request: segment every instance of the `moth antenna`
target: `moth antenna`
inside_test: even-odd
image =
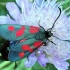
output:
[[[53,35],[53,37],[57,38],[57,39],[61,40],[61,39]],[[62,39],[62,41],[63,41],[63,40]]]
[[[59,11],[60,11],[59,15],[54,22],[51,28],[47,29],[51,31],[53,28],[56,22],[60,16],[61,14],[61,10],[58,6]]]

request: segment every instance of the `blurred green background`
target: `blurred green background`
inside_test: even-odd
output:
[[[53,65],[48,63],[46,67],[45,68],[40,66],[36,61],[36,63],[33,67],[29,68],[26,68],[23,63],[24,62],[26,58],[23,59],[19,61],[17,61],[17,68],[15,70],[57,70]],[[8,61],[4,61],[0,60],[0,70],[14,70],[14,68],[15,63],[13,62]],[[15,3],[15,0],[0,0],[0,15],[6,15],[8,13],[5,7],[5,4],[8,2],[13,2],[14,1]],[[57,0],[60,1],[65,1],[63,5],[62,4],[64,10],[66,8],[69,7],[70,3],[70,0]],[[4,39],[0,37],[0,51],[3,45],[6,41],[5,39],[4,41]],[[70,63],[70,60],[67,61]],[[70,70],[70,66],[69,69],[67,70]],[[28,0],[31,1],[33,0]],[[70,11],[69,9],[68,11]],[[47,0],[45,0],[45,1],[46,1]],[[1,59],[1,58],[0,57],[0,59]]]

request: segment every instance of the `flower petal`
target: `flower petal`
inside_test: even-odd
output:
[[[25,2],[26,5],[26,0],[16,0],[16,4],[17,3],[19,7],[21,7],[21,3],[24,2]]]
[[[65,14],[61,14],[60,18],[58,19],[53,30],[54,32],[55,30],[54,35],[63,40],[70,40],[70,22]],[[61,21],[61,22],[60,23],[60,21]]]
[[[13,24],[17,24],[17,22],[11,19],[9,15],[7,15],[8,21],[9,23]]]
[[[61,61],[55,60],[55,64],[54,62],[55,67],[59,70],[67,70],[69,65],[69,63],[65,61]]]
[[[9,23],[8,20],[7,16],[0,16],[0,24],[8,24]]]
[[[29,0],[16,0],[16,2],[21,9],[23,14],[25,15],[26,14],[27,15],[29,11],[30,9],[31,11],[32,3],[32,2],[27,1]]]
[[[46,62],[47,64],[49,62],[47,58],[46,58],[44,54],[40,54],[39,58],[38,56],[38,61],[41,66],[46,66]]]
[[[26,63],[24,63],[27,68],[32,67],[35,63],[37,60],[37,59],[33,54],[32,56],[33,52],[29,57],[25,62]]]
[[[44,3],[44,0],[33,0],[35,1],[37,6],[40,7],[44,4],[41,3]]]
[[[52,56],[54,55],[48,57],[49,63],[51,63],[59,70],[67,70],[69,65],[68,61],[67,63],[66,60],[59,58],[59,56]]]
[[[17,21],[18,21],[18,20],[20,17],[19,18],[20,14],[21,16],[19,8],[17,6],[14,2],[8,2],[6,5],[7,10],[8,10],[10,15]]]

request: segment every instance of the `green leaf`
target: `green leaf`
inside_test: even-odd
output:
[[[7,11],[5,6],[1,5],[0,6],[0,15],[7,15],[8,13],[8,11]]]
[[[0,0],[0,3],[5,2],[3,3],[8,2],[12,2],[16,0]]]
[[[45,68],[45,70],[57,70],[53,64],[48,63]]]
[[[42,68],[38,62],[36,62],[34,66],[33,65],[32,70],[44,70],[43,67]]]

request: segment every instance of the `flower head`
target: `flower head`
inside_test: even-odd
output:
[[[69,21],[70,17],[67,17],[66,13],[65,12],[67,9],[63,11],[61,11],[61,14],[59,18],[58,19],[56,18],[58,17],[60,12],[59,7],[62,7],[59,5],[62,3],[59,3],[59,4],[55,2],[58,0],[52,0],[54,1],[48,0],[46,2],[43,0],[34,0],[34,2],[30,2],[27,0],[16,0],[16,1],[17,5],[14,2],[10,2],[6,4],[6,7],[10,15],[9,17],[9,15],[5,16],[0,16],[0,19],[3,19],[1,20],[0,21],[1,24],[9,24],[7,23],[12,24],[10,23],[14,24],[27,25],[31,26],[29,25],[38,26],[39,28],[39,25],[43,27],[46,31],[53,26],[53,24],[54,24],[53,30],[52,28],[52,30],[53,36],[49,38],[50,42],[49,41],[45,41],[47,42],[47,46],[42,46],[37,50],[32,53],[28,58],[25,63],[26,67],[30,67],[34,65],[37,60],[39,62],[41,66],[46,66],[47,63],[51,63],[54,64],[55,67],[59,70],[67,70],[69,65],[67,61],[66,63],[66,60],[70,59],[70,19]],[[21,9],[21,12],[17,6],[18,5]],[[55,21],[56,19],[58,20],[55,22]],[[56,44],[51,43],[53,42]],[[12,17],[13,19],[10,18]]]

